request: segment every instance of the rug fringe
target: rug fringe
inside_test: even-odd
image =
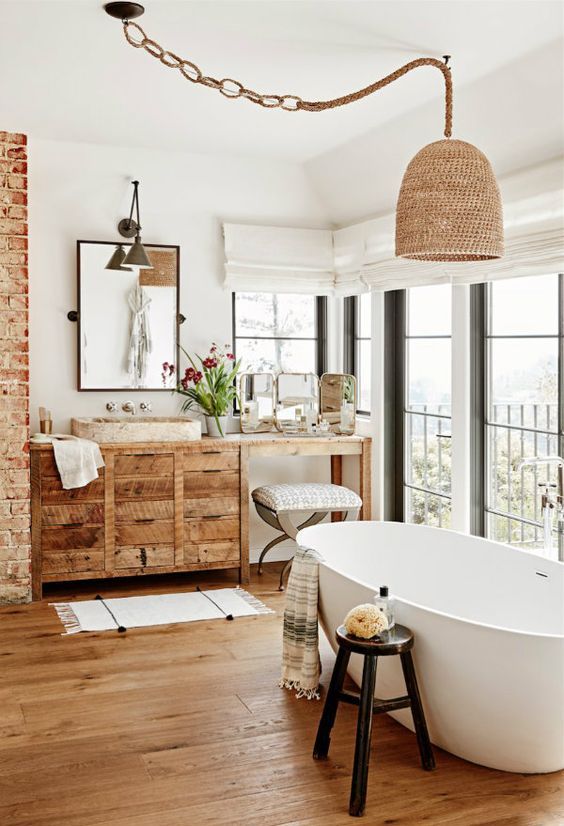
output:
[[[307,689],[302,688],[299,680],[295,680],[281,679],[279,683],[279,687],[296,692],[296,700],[304,697],[308,700],[320,700],[319,687]]]
[[[236,594],[240,597],[252,607],[260,614],[272,614],[276,613],[256,597],[240,587],[236,587],[235,590]]]
[[[54,607],[61,622],[66,630],[60,634],[64,635],[80,633],[82,629],[79,621],[70,604],[66,603],[49,603],[50,606]]]

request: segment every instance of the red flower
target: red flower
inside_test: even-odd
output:
[[[226,356],[226,358],[232,361],[236,360],[235,359],[235,355],[232,353],[227,353]]]
[[[175,365],[173,364],[169,364],[169,369],[170,375],[174,374],[175,370]]]
[[[190,367],[186,369],[185,374],[185,378],[188,382],[194,379],[195,373],[196,371],[191,367]]]
[[[207,369],[211,369],[217,367],[218,363],[216,358],[214,357],[209,357],[204,360],[203,361],[203,366]]]
[[[180,383],[182,387],[185,391],[188,389],[188,380],[185,378],[183,378]]]
[[[202,380],[203,376],[203,375],[200,371],[196,371],[194,376],[193,379],[194,383],[197,384]]]

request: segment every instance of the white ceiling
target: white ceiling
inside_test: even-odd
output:
[[[124,42],[120,23],[104,14],[100,0],[0,0],[0,128],[19,130],[41,138],[286,159],[301,162],[325,153],[436,98],[438,122],[442,117],[442,79],[432,67],[414,73],[364,101],[326,113],[286,112],[262,109],[245,100],[227,100],[216,91],[187,82],[177,73]],[[139,21],[149,35],[170,50],[197,63],[207,75],[232,77],[261,92],[294,93],[311,100],[332,97],[362,87],[417,56],[451,54],[455,89],[467,85],[562,36],[562,3],[537,0],[525,2],[373,0],[245,0],[183,0],[145,0],[146,13]]]

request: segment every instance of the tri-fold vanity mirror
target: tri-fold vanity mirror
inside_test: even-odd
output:
[[[104,390],[164,390],[161,375],[163,362],[178,364],[179,323],[183,320],[179,312],[179,247],[167,245],[144,245],[151,266],[120,266],[109,269],[107,264],[122,247],[125,254],[132,245],[128,243],[78,241],[78,313],[73,314],[78,322],[78,389],[83,391]]]
[[[258,373],[243,373],[240,377],[241,430],[245,433],[269,432],[274,428],[287,434],[297,435],[304,434],[326,435],[330,433],[342,435],[353,435],[356,427],[356,378],[348,374],[325,373],[320,377],[311,373],[282,373],[275,377],[271,372]]]

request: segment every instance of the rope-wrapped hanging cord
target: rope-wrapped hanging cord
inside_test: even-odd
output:
[[[445,86],[445,118],[444,137],[451,138],[452,130],[453,97],[451,72],[446,62],[430,57],[422,57],[409,62],[385,77],[357,91],[330,100],[320,101],[307,101],[294,94],[262,94],[247,88],[238,81],[231,78],[216,79],[210,76],[205,76],[196,64],[164,49],[155,41],[147,37],[143,29],[136,23],[125,20],[123,24],[125,37],[128,43],[134,47],[143,49],[169,68],[178,69],[187,80],[216,89],[225,97],[234,99],[242,97],[265,108],[280,108],[286,111],[302,111],[319,112],[353,103],[378,91],[414,69],[424,66],[433,66],[439,69],[443,75]]]

